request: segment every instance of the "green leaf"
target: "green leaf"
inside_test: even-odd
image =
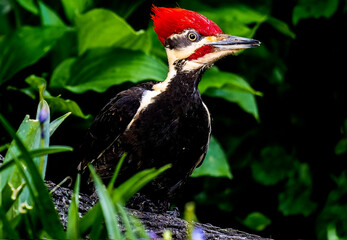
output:
[[[6,36],[2,39],[0,39],[0,85],[5,82],[22,69],[35,63],[46,54],[47,54],[54,45],[58,39],[62,37],[66,30],[66,28],[58,27],[30,27],[26,26],[18,29],[12,33]]]
[[[278,31],[283,34],[288,36],[294,39],[295,39],[296,35],[289,27],[289,25],[283,21],[280,20],[276,18],[270,16],[269,18],[268,16],[267,22],[271,25]]]
[[[346,198],[347,192],[347,176],[346,171],[343,171],[340,176],[334,176],[333,179],[336,185],[330,192],[327,197],[325,204],[323,208],[320,212],[316,220],[316,227],[318,239],[325,239],[328,233],[327,230],[327,223],[332,224],[339,227],[336,229],[338,233],[342,238],[340,240],[347,238],[347,233],[343,230],[347,229],[347,214],[346,216],[347,208]]]
[[[256,120],[259,120],[259,116],[258,109],[254,95],[243,91],[238,88],[236,88],[233,86],[229,86],[229,87],[221,89],[213,88],[209,89],[206,93],[206,95],[213,97],[217,97],[222,98],[228,101],[237,103],[244,111],[248,113],[253,115]]]
[[[231,179],[232,179],[232,175],[228,161],[227,157],[219,142],[212,136],[211,137],[209,147],[205,158],[201,166],[195,169],[192,175],[190,176],[195,177],[207,176],[218,177],[225,177]]]
[[[123,19],[111,11],[104,9],[95,9],[76,18],[76,22],[78,37],[78,51],[81,56],[86,50],[93,48],[108,47],[117,47],[126,48],[134,50],[141,50],[147,52],[149,51],[151,44],[149,36],[146,32],[142,30],[137,32]]]
[[[169,164],[166,165],[158,169],[153,168],[151,169],[144,170],[136,174],[116,188],[117,189],[113,191],[112,198],[114,203],[119,202],[123,203],[128,201],[132,196],[148,183],[159,175],[163,172],[170,168],[172,166]]]
[[[72,147],[64,146],[55,145],[57,146],[51,146],[42,148],[34,149],[30,151],[29,150],[31,157],[37,157],[44,156],[50,154],[65,152],[69,151],[73,151],[73,149]],[[12,156],[11,156],[7,159],[6,163],[11,161],[13,160]],[[19,158],[23,157],[22,155],[18,155],[20,156],[16,156]],[[1,168],[2,170],[2,167]]]
[[[0,222],[0,226],[2,231],[0,231],[0,238],[5,239],[5,238],[12,239],[21,239],[18,234],[17,230],[15,229],[14,229],[13,225],[7,218],[6,213],[3,208],[0,208],[0,217],[1,221]]]
[[[19,128],[17,134],[25,144],[28,149],[33,149],[35,145],[37,145],[39,141],[39,133],[40,125],[38,121],[29,119],[28,114],[24,119]],[[15,187],[19,186],[22,182],[22,178],[19,173],[16,169],[16,166],[12,166],[7,169],[1,173],[0,178],[0,192],[4,187],[6,183],[11,181],[11,184]],[[10,146],[4,159],[4,163],[5,163],[15,158],[21,154],[21,150],[19,149],[18,144],[13,140]]]
[[[205,93],[209,88],[222,88],[226,86],[232,86],[241,90],[245,92],[250,93],[254,95],[262,96],[262,93],[253,89],[247,82],[245,79],[238,75],[228,72],[224,72],[217,69],[219,68],[213,67],[205,73],[199,85],[199,90],[201,94]]]
[[[123,49],[103,48],[105,49],[95,49],[87,51],[84,55],[74,59],[68,59],[60,64],[55,70],[50,82],[50,87],[61,88],[65,88],[76,93],[81,93],[90,90],[102,92],[108,89],[109,87],[129,81],[136,83],[146,80],[164,80],[167,74],[168,68],[165,64],[156,58],[139,51],[135,51]]]
[[[244,225],[253,230],[260,231],[264,230],[267,226],[271,224],[271,220],[268,218],[263,214],[259,212],[253,212],[248,215],[247,216],[242,222]]]
[[[346,153],[347,151],[347,138],[342,138],[337,144],[335,148],[335,153],[336,155],[340,155]]]
[[[279,203],[279,211],[283,213],[284,216],[301,214],[306,217],[313,213],[317,207],[317,203],[313,202],[310,198],[312,191],[312,181],[310,172],[308,164],[303,163],[298,166],[297,172],[295,176],[290,178],[289,179],[286,186],[286,190],[278,195]]]
[[[54,11],[41,1],[38,1],[40,12],[40,14],[42,25],[47,26],[65,26],[64,22],[60,19],[60,18]]]
[[[254,161],[251,166],[253,178],[258,182],[264,185],[273,185],[283,180],[293,174],[297,169],[298,164],[298,160],[286,152],[282,146],[273,145],[275,146],[269,146],[263,149],[262,149],[260,158],[258,161]]]
[[[241,76],[232,73],[219,71],[216,67],[205,73],[199,86],[200,92],[209,96],[222,98],[228,101],[237,103],[244,111],[253,115],[255,119],[259,120],[259,115],[257,106],[256,101],[254,95],[262,96],[262,93],[254,90]]]
[[[76,16],[80,15],[82,13],[92,4],[92,0],[61,0],[65,13],[65,14],[70,21],[70,22],[74,22]]]
[[[24,178],[27,184],[30,193],[31,199],[34,203],[35,209],[40,220],[42,225],[47,233],[51,238],[63,239],[64,233],[62,225],[60,222],[59,218],[47,189],[36,166],[27,149],[24,144],[9,124],[3,117],[0,113],[0,124],[2,124],[9,134],[14,140],[17,146],[18,150],[23,157],[22,159],[15,158],[16,165],[20,175]],[[26,199],[27,202],[30,203],[30,199]],[[2,185],[3,178],[1,178],[1,183]],[[24,194],[22,192],[21,196]]]
[[[67,113],[60,117],[56,119],[52,122],[50,124],[49,133],[51,137],[55,131],[60,125],[71,113],[70,111],[69,113]]]
[[[91,117],[90,115],[85,115],[82,111],[78,104],[74,101],[69,99],[63,99],[60,97],[47,96],[45,98],[53,111],[64,112],[69,112],[73,115],[80,118],[87,119]]]
[[[80,175],[78,174],[77,176],[73,194],[68,212],[68,217],[66,234],[66,238],[69,239],[81,239],[80,228],[79,212],[78,211],[79,201],[80,181]]]
[[[339,0],[299,0],[298,4],[294,7],[292,19],[294,25],[296,25],[299,21],[299,20],[307,18],[317,18],[322,17],[329,18],[335,13],[337,9],[339,4]]]
[[[36,0],[17,0],[18,3],[25,9],[36,15],[39,13],[38,7],[36,6],[35,1]]]
[[[267,20],[267,14],[262,13],[245,5],[239,4],[238,5],[226,6],[221,7],[216,9],[211,9],[208,11],[201,11],[199,12],[207,17],[207,18],[212,19],[219,25],[224,32],[232,35],[248,37],[252,37],[254,34],[254,30],[247,25],[252,24],[261,24]],[[257,25],[254,25],[254,28],[257,28]]]
[[[105,221],[109,239],[122,239],[121,234],[116,216],[117,216],[115,206],[112,201],[111,197],[108,193],[105,186],[97,175],[92,165],[88,165],[94,182],[96,191],[99,197],[99,199],[101,207]]]

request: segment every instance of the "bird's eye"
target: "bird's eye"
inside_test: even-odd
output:
[[[197,34],[193,32],[189,32],[188,35],[188,39],[191,41],[196,41],[198,37],[197,38]]]

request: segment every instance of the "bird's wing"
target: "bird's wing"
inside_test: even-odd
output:
[[[86,135],[82,148],[82,152],[83,158],[81,162],[78,166],[78,171],[84,171],[88,164],[98,159],[122,134],[126,129],[127,125],[129,124],[139,108],[143,92],[151,89],[154,83],[152,82],[146,82],[148,83],[141,84],[119,93],[99,112]]]

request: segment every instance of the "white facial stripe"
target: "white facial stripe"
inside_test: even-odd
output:
[[[186,59],[187,58],[194,53],[196,49],[198,49],[208,43],[209,43],[216,38],[213,36],[203,37],[200,41],[194,42],[192,42],[191,45],[187,46],[183,48],[174,49],[166,48],[167,57],[168,57],[169,66],[171,67],[175,61],[182,59]],[[174,38],[185,37],[190,30],[191,32],[190,28],[189,30],[186,30],[180,34],[176,34],[171,36],[171,38]]]
[[[223,57],[232,54],[233,52],[237,52],[237,50],[231,49],[229,50],[220,51],[209,53],[197,59],[191,60],[192,61],[187,61],[185,65],[183,66],[182,70],[185,71],[197,70],[205,65],[210,64],[212,65],[214,62]]]

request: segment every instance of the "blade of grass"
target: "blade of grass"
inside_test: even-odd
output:
[[[126,231],[125,235],[126,239],[133,240],[137,240],[136,236],[135,235],[135,230],[132,226],[130,222],[130,221],[129,217],[124,208],[121,204],[117,203],[116,206],[117,211],[119,214],[121,218],[124,225]]]
[[[50,154],[65,152],[69,151],[73,151],[73,148],[68,146],[60,146],[56,145],[58,146],[52,146],[35,149],[34,149],[30,151],[29,152],[32,158],[37,157],[38,157]],[[13,161],[13,157],[10,157],[8,161],[12,162]],[[21,155],[20,154],[19,158],[23,158],[25,156]],[[4,166],[9,162],[5,162],[7,163],[3,164]],[[0,172],[2,168],[3,167],[1,167]],[[5,166],[8,167],[10,166]]]
[[[122,165],[127,154],[125,153],[124,153],[118,162],[116,167],[115,172],[113,175],[111,180],[108,185],[107,189],[110,194],[112,190],[114,185],[119,172]]]
[[[80,183],[80,174],[77,175],[77,176],[73,194],[68,212],[68,218],[67,225],[66,238],[69,239],[81,239],[80,228],[80,224],[78,212],[79,199]]]
[[[97,194],[98,194],[101,207],[105,221],[109,239],[122,239],[120,229],[118,225],[118,221],[116,217],[116,212],[114,204],[113,205],[112,200],[107,191],[101,180],[97,175],[92,165],[88,165],[89,169],[94,182]]]
[[[146,230],[144,226],[138,218],[134,216],[130,215],[129,216],[129,217],[133,225],[136,229],[139,240],[140,239],[150,240],[150,239]]]
[[[1,218],[0,225],[0,238],[3,239],[7,238],[8,239],[21,239],[18,234],[16,230],[12,228],[12,224],[8,220],[6,216],[6,214],[2,208],[0,208],[0,220]]]
[[[13,158],[12,160],[8,161],[7,162],[2,164],[0,168],[0,172],[3,171],[8,168],[12,166],[14,166],[12,165],[16,162],[13,161]]]
[[[157,170],[153,168],[153,169],[144,170],[134,175],[134,177],[133,177],[122,184],[117,188],[117,191],[114,191],[113,198],[114,202],[116,201],[115,200],[120,198],[124,202],[128,201],[132,196],[148,183],[162,173],[171,167],[171,164],[167,164]]]
[[[49,126],[49,133],[51,137],[52,135],[55,131],[68,116],[71,115],[71,112],[69,112],[65,114],[51,122]]]
[[[58,239],[63,239],[65,234],[64,233],[63,228],[56,211],[53,203],[47,189],[35,164],[32,159],[30,153],[26,148],[23,143],[17,135],[14,130],[0,113],[0,122],[7,131],[10,136],[14,139],[23,156],[23,160],[14,159],[19,170],[26,181],[32,197],[35,203],[36,209],[38,213],[39,217],[44,228],[51,237]],[[24,170],[23,164],[27,167]]]

